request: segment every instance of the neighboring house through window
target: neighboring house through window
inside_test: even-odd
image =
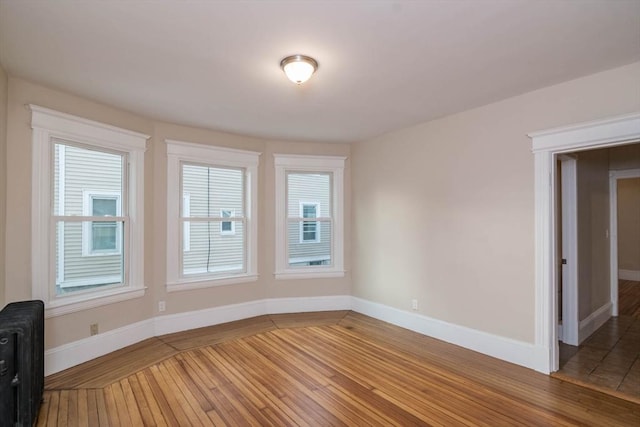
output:
[[[63,314],[144,295],[143,270],[143,171],[144,153],[148,136],[32,105],[33,151],[32,259],[33,297],[45,301],[48,317]]]
[[[276,278],[339,277],[344,275],[343,245],[344,237],[343,209],[344,157],[287,155],[275,154],[276,180]]]
[[[85,221],[82,225],[82,248],[83,256],[103,256],[117,254],[121,252],[122,230],[121,222],[111,221],[95,221],[91,222]],[[92,190],[83,190],[83,216],[106,217],[114,217],[121,216],[121,197],[119,192],[100,191]]]
[[[167,208],[168,212],[167,235],[167,287],[169,291],[174,291],[257,280],[257,170],[259,153],[167,140],[168,163]]]
[[[235,221],[221,221],[221,235],[235,235]],[[220,209],[220,218],[230,218],[235,217],[235,209]]]
[[[320,211],[320,203],[316,202],[304,202],[300,201],[300,217],[305,219],[304,221],[300,222],[299,243],[320,243],[320,222],[316,221],[310,221],[306,220],[310,218],[317,218]]]
[[[190,225],[188,222],[183,222],[183,234],[182,236],[183,246],[184,253],[190,251]],[[190,193],[186,192],[183,192],[182,201],[182,211],[184,217],[190,217]]]

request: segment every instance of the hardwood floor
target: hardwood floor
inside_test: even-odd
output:
[[[640,281],[619,280],[619,299],[618,297],[619,304],[619,314],[631,316],[640,319]]]
[[[329,425],[403,426],[418,425],[587,425],[610,426],[637,425],[640,421],[640,405],[619,399],[420,335],[353,312],[334,312],[261,317],[155,338],[47,378],[44,404],[37,425],[137,426],[150,425],[324,426]]]

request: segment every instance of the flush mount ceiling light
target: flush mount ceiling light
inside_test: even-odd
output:
[[[299,85],[308,80],[317,69],[318,65],[317,61],[310,57],[302,55],[293,55],[285,58],[280,62],[280,66],[288,78],[293,82]]]

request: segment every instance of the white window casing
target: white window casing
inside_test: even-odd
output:
[[[344,168],[346,157],[274,154],[275,173],[276,235],[276,262],[274,275],[278,279],[296,279],[313,278],[344,277]],[[331,218],[331,263],[327,265],[291,266],[289,260],[287,230],[289,220],[287,205],[287,174],[292,172],[307,173],[327,173],[331,175]],[[328,219],[318,217],[317,225]],[[320,227],[316,231],[316,237],[320,236]],[[318,204],[316,212],[321,212]],[[301,202],[300,209],[304,209]]]
[[[32,115],[31,123],[32,131],[32,239],[32,298],[45,301],[46,318],[83,310],[144,295],[144,196],[144,154],[149,136],[139,133],[34,105],[29,105]],[[55,291],[56,273],[60,266],[56,264],[56,218],[64,215],[63,206],[53,216],[53,150],[54,140],[110,151],[117,151],[126,155],[127,162],[125,171],[127,187],[125,192],[127,199],[121,201],[126,207],[126,217],[114,217],[114,221],[126,221],[124,228],[124,240],[121,244],[125,253],[124,266],[124,282],[121,286],[101,288],[56,297]],[[94,216],[85,217],[87,221],[95,221]]]
[[[257,255],[258,175],[259,157],[261,153],[172,140],[165,140],[167,148],[167,291],[171,292],[248,282],[257,280]],[[222,268],[213,272],[209,271],[187,276],[183,274],[180,238],[184,239],[184,219],[190,216],[184,211],[180,217],[181,169],[185,162],[209,167],[236,168],[244,170],[244,215],[241,219],[233,216],[237,213],[232,209],[221,209],[217,220],[222,228],[223,222],[220,218],[233,218],[231,231],[220,232],[223,237],[235,234],[235,221],[243,221],[245,225],[243,229],[245,235],[244,258],[245,268],[241,270],[233,268]],[[221,211],[232,212],[230,217]],[[193,251],[193,241],[190,247]],[[189,217],[195,220],[199,218]]]

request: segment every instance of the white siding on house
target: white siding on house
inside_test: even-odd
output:
[[[205,218],[222,218],[222,210],[229,211],[236,217],[244,217],[244,170],[236,168],[224,168],[182,163],[182,216]],[[234,221],[231,232],[221,232],[221,220],[203,222],[185,221],[185,226],[189,231],[188,251],[183,251],[183,275],[245,270],[244,250],[245,240],[243,221]],[[188,209],[183,205],[188,201]],[[186,246],[183,235],[183,247]]]
[[[54,145],[54,200],[53,207],[55,215],[74,216],[92,216],[91,205],[91,195],[98,197],[106,195],[117,197],[120,210],[117,214],[122,216],[123,155],[92,150],[66,144],[60,141]],[[122,224],[118,224],[119,242],[118,249],[108,254],[93,253],[91,246],[92,222],[59,221],[57,225],[56,263],[57,267],[57,294],[78,290],[82,287],[122,282],[123,263]]]
[[[330,221],[315,221],[317,229],[318,237],[316,241],[303,241],[302,234],[302,221],[298,220],[302,217],[302,205],[307,204],[319,206],[315,215],[320,218],[331,218],[331,174],[325,173],[309,173],[289,172],[287,176],[287,215],[289,219],[287,230],[288,251],[289,265],[309,265],[313,263],[331,264],[332,229]]]

